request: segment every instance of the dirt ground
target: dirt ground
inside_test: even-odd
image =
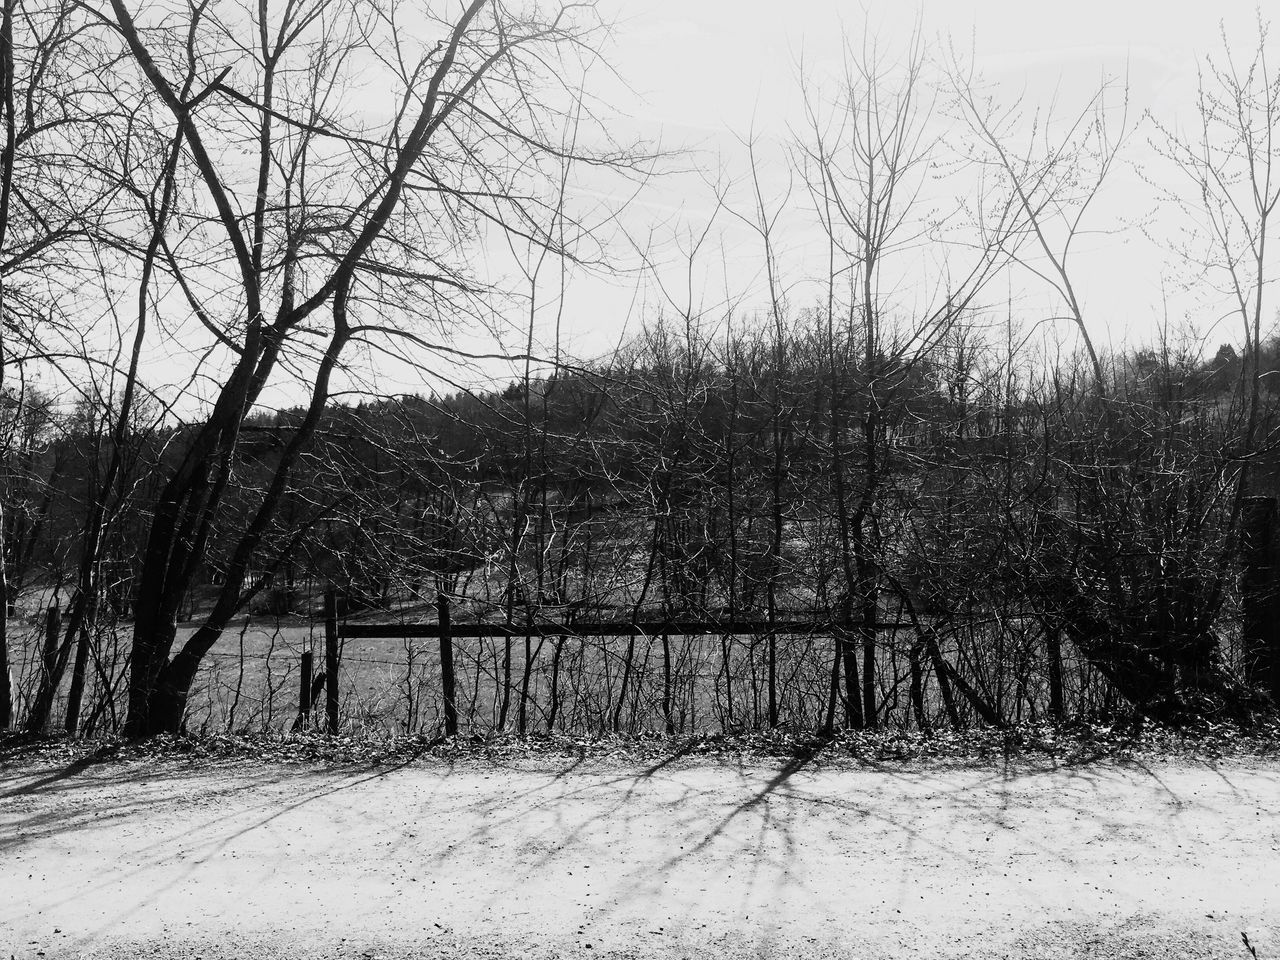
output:
[[[397,768],[331,768],[237,763],[197,766],[176,761],[29,767],[0,773],[0,940],[4,956],[31,957],[661,957],[1249,957],[1240,934],[1246,933],[1260,958],[1280,958],[1280,767],[1263,761],[1113,763],[1051,768],[867,768],[851,770],[669,763],[643,767],[544,761],[536,767],[421,762]]]

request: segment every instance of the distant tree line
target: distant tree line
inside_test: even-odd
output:
[[[1168,346],[1104,358],[1108,398],[1099,399],[1087,358],[1048,362],[1013,356],[973,331],[958,332],[911,364],[877,360],[877,433],[866,437],[869,373],[855,339],[816,310],[798,312],[776,344],[771,323],[715,337],[693,326],[658,321],[617,355],[573,373],[515,382],[500,392],[388,399],[327,409],[247,580],[245,607],[277,617],[318,615],[316,584],[334,584],[348,613],[415,609],[424,617],[438,593],[452,595],[469,616],[505,622],[659,618],[757,622],[830,621],[834,636],[803,647],[786,637],[722,638],[713,659],[725,725],[861,727],[1013,722],[1132,711],[1173,723],[1204,716],[1244,718],[1267,708],[1266,654],[1243,644],[1238,534],[1240,505],[1231,482],[1233,453],[1245,430],[1240,358],[1228,347],[1209,357]],[[105,453],[87,410],[62,419],[34,394],[7,414],[26,418],[7,471],[9,578],[15,588],[44,594],[74,582],[80,530]],[[133,618],[140,569],[136,549],[154,494],[149,487],[182,445],[176,430],[130,435],[125,488],[96,564],[104,603],[96,622],[119,628]],[[181,619],[197,619],[234,562],[234,540],[305,410],[248,418],[225,503]],[[499,664],[497,726],[537,727],[523,714],[530,670],[546,672],[554,653],[511,639]],[[92,670],[121,686],[122,647],[106,630],[85,632]],[[1280,457],[1262,448],[1247,493],[1275,496]],[[641,670],[635,639],[613,650],[618,671]],[[594,723],[622,729],[625,690]],[[1263,391],[1262,430],[1273,430],[1278,392]],[[1280,369],[1274,341],[1262,352],[1265,369]],[[555,680],[567,685],[575,667],[564,657]],[[49,709],[27,690],[28,711]],[[869,540],[862,566],[853,544]],[[112,688],[89,677],[101,697]]]

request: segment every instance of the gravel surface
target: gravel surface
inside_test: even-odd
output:
[[[840,769],[792,761],[738,763],[689,759],[643,763],[545,757],[497,760],[436,760],[357,766],[165,759],[19,763],[0,772],[0,942],[12,957],[312,958],[795,957],[1248,957],[1243,932],[1262,958],[1280,958],[1280,766],[1273,759],[1134,759],[1081,764],[1051,762],[983,765],[879,764]]]

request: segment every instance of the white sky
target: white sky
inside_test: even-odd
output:
[[[1162,166],[1149,143],[1158,131],[1141,117],[1147,111],[1171,126],[1194,119],[1198,60],[1222,52],[1221,26],[1237,56],[1246,58],[1258,47],[1257,8],[1247,0],[1221,0],[1216,4],[1143,0],[1079,0],[1069,3],[1028,0],[925,0],[922,6],[875,0],[862,5],[834,0],[600,0],[602,14],[617,21],[608,61],[625,85],[598,71],[590,79],[592,92],[617,112],[613,131],[619,140],[641,138],[691,150],[680,163],[698,172],[660,177],[646,187],[621,220],[635,243],[647,247],[660,266],[655,275],[677,301],[690,296],[712,324],[720,319],[726,294],[737,302],[737,316],[761,312],[766,303],[759,238],[728,214],[719,215],[687,288],[680,253],[704,226],[714,198],[705,180],[737,181],[731,204],[748,214],[750,197],[742,188],[747,167],[742,139],[753,129],[760,142],[761,176],[769,203],[779,203],[794,172],[783,158],[790,131],[803,125],[799,79],[801,58],[809,75],[821,79],[839,69],[846,40],[858,45],[869,31],[889,51],[899,50],[918,22],[928,53],[940,55],[952,41],[1004,102],[1022,99],[1028,111],[1058,101],[1058,116],[1077,112],[1105,77],[1128,77],[1133,131],[1116,172],[1086,221],[1073,272],[1093,338],[1101,346],[1152,339],[1166,313],[1173,328],[1188,323],[1205,336],[1210,353],[1220,341],[1240,341],[1239,322],[1214,323],[1224,313],[1222,301],[1178,290],[1189,273],[1165,242],[1173,230],[1144,232],[1133,223],[1169,215],[1137,170],[1159,183],[1174,181],[1175,172]],[[643,277],[635,248],[618,236],[612,250],[621,273],[573,277],[562,310],[556,300],[558,269],[549,268],[539,296],[538,352],[549,356],[557,319],[569,355],[601,356],[653,314],[663,299],[653,276]],[[797,179],[778,229],[783,283],[795,291],[795,306],[813,304],[816,291],[796,283],[825,269],[825,243],[812,218],[802,184]],[[1050,292],[1023,277],[992,292],[996,307],[1007,290],[1024,318],[1035,319],[1059,310]],[[377,359],[369,364],[373,387],[386,392],[424,391],[444,384]],[[474,382],[519,376],[521,365],[487,362],[474,371],[450,374]],[[504,321],[503,349],[522,350],[527,316],[518,311]],[[486,353],[496,349],[489,331],[457,329],[453,343]],[[284,381],[264,400],[285,406],[297,402],[297,389]],[[1072,329],[1061,323],[1053,333],[1072,344]],[[166,389],[163,371],[153,381]]]
[[[707,129],[739,128],[750,122],[753,111],[766,122],[784,121],[793,98],[794,59],[802,53],[811,60],[840,59],[843,36],[860,39],[865,21],[887,43],[902,39],[919,19],[927,36],[950,36],[962,48],[972,43],[980,67],[993,77],[999,74],[1016,86],[1055,83],[1059,76],[1078,74],[1093,79],[1103,70],[1132,62],[1134,82],[1158,91],[1178,78],[1192,77],[1195,56],[1217,41],[1220,21],[1249,46],[1258,7],[1242,0],[1222,0],[1218,3],[1121,0],[1078,0],[1068,3],[1033,0],[935,0],[917,6],[880,0],[863,5],[832,0],[794,0],[786,4],[752,0],[608,0],[619,16],[615,63],[646,100],[634,113],[649,120]]]
[[[802,56],[810,74],[820,76],[840,63],[844,39],[860,42],[868,27],[886,48],[898,48],[919,20],[929,52],[941,52],[948,37],[1007,102],[1023,97],[1028,110],[1056,99],[1062,117],[1080,109],[1105,76],[1128,78],[1133,130],[1119,167],[1085,225],[1095,233],[1080,245],[1074,274],[1094,337],[1101,344],[1152,338],[1166,310],[1175,328],[1188,319],[1202,333],[1212,327],[1220,305],[1169,294],[1186,269],[1169,250],[1130,224],[1158,213],[1154,191],[1136,175],[1138,166],[1158,181],[1176,176],[1159,165],[1150,144],[1157,131],[1141,119],[1145,110],[1171,125],[1193,119],[1198,57],[1221,53],[1224,26],[1233,50],[1246,57],[1257,46],[1257,7],[1243,0],[1209,3],[1087,0],[1071,3],[1004,0],[928,0],[919,7],[878,0],[861,5],[830,0],[797,0],[784,4],[759,0],[603,0],[618,22],[610,62],[631,87],[596,85],[595,92],[628,118],[618,122],[618,134],[660,138],[666,146],[695,146],[700,169],[715,169],[718,154],[728,177],[742,177],[747,169],[740,139],[753,129],[776,152],[791,126],[803,123],[797,79]],[[569,344],[581,354],[602,352],[626,329],[632,331],[660,296],[629,279],[577,279],[570,289],[562,320]],[[759,310],[763,303],[759,248],[748,231],[722,216],[693,298],[712,308],[723,295],[726,276],[732,292],[747,291],[745,306]],[[627,221],[633,233],[659,224],[653,243],[668,261],[680,259],[662,240],[701,229],[712,195],[694,176],[675,176],[653,183]],[[805,251],[819,239],[797,211],[790,222],[784,216],[784,270],[802,274]],[[1028,287],[1018,298],[1029,313],[1053,311],[1051,295]],[[781,198],[789,171],[776,161],[765,169],[766,192]],[[1231,322],[1207,334],[1215,342],[1239,337]],[[798,208],[807,202],[798,182],[790,206]],[[620,263],[635,263],[620,251]]]

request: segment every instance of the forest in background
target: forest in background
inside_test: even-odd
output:
[[[474,675],[465,706],[473,729],[567,730],[594,733],[702,727],[720,729],[931,728],[1141,714],[1172,723],[1204,716],[1242,718],[1265,707],[1270,653],[1244,637],[1238,514],[1276,497],[1276,453],[1260,450],[1243,500],[1234,491],[1231,454],[1245,427],[1240,358],[1226,345],[1210,358],[1172,345],[1106,358],[1108,397],[1099,401],[1083,356],[1047,366],[966,329],[918,355],[865,358],[855,330],[815,308],[781,330],[759,324],[713,338],[695,325],[658,321],[614,357],[557,377],[513,382],[501,392],[402,397],[328,409],[257,558],[243,608],[259,625],[315,622],[326,584],[337,588],[346,617],[395,623],[431,620],[439,593],[453,598],[454,620],[508,623],[656,619],[833,624],[829,635],[511,639],[459,649]],[[10,478],[9,581],[30,622],[18,715],[39,708],[44,606],[72,592],[81,530],[104,454],[106,421],[85,410],[63,421],[37,396],[27,406]],[[131,620],[138,554],[156,481],[182,440],[170,430],[130,435],[124,486],[98,566],[104,605],[84,638],[81,709],[99,731],[119,722],[127,679],[122,634]],[[290,410],[246,421],[226,508],[180,620],[196,622],[226,576],[229,543],[274,471],[303,410]],[[439,699],[432,648],[404,657],[385,721],[390,730],[431,726],[417,699]],[[289,727],[296,680],[276,679],[278,703],[267,727]],[[1260,428],[1272,432],[1279,393],[1264,391]],[[1275,343],[1263,350],[1265,369],[1280,369]],[[225,697],[203,725],[228,721]],[[278,652],[287,672],[296,650]]]

